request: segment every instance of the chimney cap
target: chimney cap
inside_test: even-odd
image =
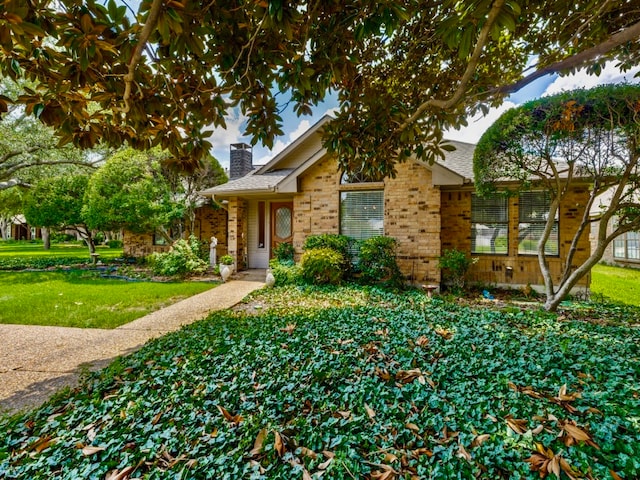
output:
[[[252,146],[248,144],[244,143],[233,143],[229,145],[231,149],[251,150],[252,150]]]

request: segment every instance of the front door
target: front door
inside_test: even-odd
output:
[[[273,258],[273,250],[281,243],[291,243],[293,236],[292,226],[293,226],[293,202],[278,202],[276,203],[271,203],[271,250],[270,257]]]

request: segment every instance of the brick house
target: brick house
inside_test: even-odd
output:
[[[344,234],[361,239],[376,235],[389,235],[398,241],[398,263],[407,280],[413,283],[441,283],[438,259],[444,250],[455,248],[479,259],[470,272],[471,280],[490,284],[535,285],[542,284],[535,248],[549,200],[543,191],[525,192],[518,197],[489,199],[474,194],[472,161],[474,145],[452,141],[457,150],[447,154],[446,160],[430,165],[416,160],[397,165],[397,178],[386,178],[381,181],[369,181],[356,175],[348,176],[339,171],[335,160],[321,145],[321,129],[332,117],[324,117],[267,164],[253,170],[250,159],[251,152],[239,144],[236,152],[232,151],[231,181],[200,192],[223,207],[228,212],[227,239],[228,253],[235,258],[239,269],[267,267],[274,247],[281,242],[292,242],[298,259],[307,235],[325,233]],[[588,194],[587,188],[576,188],[561,206],[554,233],[547,245],[551,272],[558,277],[562,259],[568,250],[575,225],[579,222]],[[581,263],[590,253],[589,239],[586,235],[580,240],[575,260]],[[587,286],[590,279],[585,278],[580,285]]]

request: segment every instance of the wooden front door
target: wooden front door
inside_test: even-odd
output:
[[[271,203],[271,247],[270,258],[273,258],[273,250],[281,243],[292,243],[293,233],[293,202],[278,202],[276,203]]]

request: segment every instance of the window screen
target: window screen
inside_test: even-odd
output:
[[[472,248],[472,253],[502,254],[508,254],[508,205],[506,197],[481,197],[474,194],[472,196],[471,212],[472,232],[471,236]]]
[[[384,234],[384,226],[383,190],[375,191],[345,191],[340,193],[340,233],[347,236],[360,240],[366,239]]]
[[[519,197],[519,241],[518,254],[537,254],[537,246],[542,236],[549,214],[550,198],[547,192],[539,191],[534,192],[522,192]],[[555,221],[550,235],[545,246],[545,253],[549,255],[559,255],[558,224],[558,214],[556,213]]]

